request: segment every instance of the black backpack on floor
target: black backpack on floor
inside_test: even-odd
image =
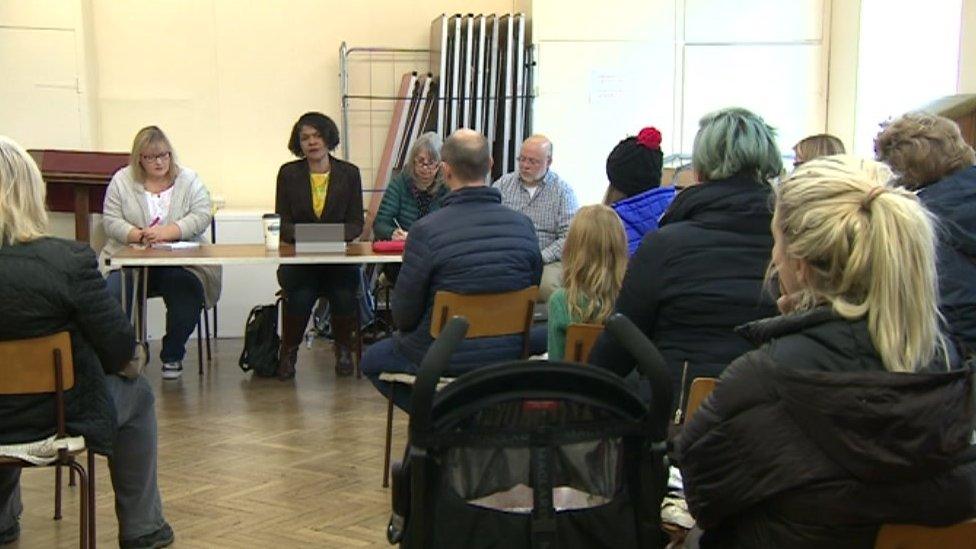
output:
[[[249,313],[245,327],[244,345],[239,360],[239,366],[244,372],[253,371],[254,375],[261,377],[274,377],[278,368],[280,340],[278,333],[278,312],[280,300],[276,300],[273,304],[255,306]]]

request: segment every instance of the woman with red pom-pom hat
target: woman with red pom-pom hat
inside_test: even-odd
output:
[[[658,229],[658,221],[674,198],[676,190],[672,187],[661,187],[663,154],[661,150],[662,135],[655,127],[645,127],[636,136],[623,139],[611,152],[606,161],[606,172],[610,183],[604,199],[604,204],[611,206],[622,220],[627,234],[629,256],[633,256],[644,236]]]

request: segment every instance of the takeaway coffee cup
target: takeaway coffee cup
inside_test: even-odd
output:
[[[278,250],[280,241],[280,215],[268,213],[262,216],[265,245],[267,250]]]

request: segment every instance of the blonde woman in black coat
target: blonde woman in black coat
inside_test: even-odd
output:
[[[675,446],[689,508],[705,534],[700,546],[730,548],[872,548],[881,523],[944,525],[976,516],[976,450],[971,439],[974,427],[973,371],[961,367],[956,351],[940,331],[936,266],[936,239],[933,219],[913,193],[886,185],[890,172],[879,163],[843,156],[830,156],[805,163],[777,187],[775,195],[773,270],[779,277],[781,315],[746,325],[739,331],[759,347],[735,360],[722,375],[715,389],[685,426]]]
[[[90,450],[108,456],[116,503],[121,548],[162,548],[173,543],[174,533],[164,519],[156,476],[157,430],[152,389],[145,378],[137,374],[125,378],[120,375],[132,356],[135,344],[134,333],[118,301],[109,296],[105,281],[99,273],[94,253],[86,244],[47,236],[48,217],[45,208],[45,186],[35,162],[18,144],[0,135],[0,340],[24,339],[68,331],[71,337],[76,384],[65,396],[68,433],[84,436]],[[50,398],[41,396],[0,397],[0,444],[24,443],[42,439],[53,434]],[[22,509],[19,487],[20,469],[0,469],[0,545],[15,541],[19,535],[18,518]]]

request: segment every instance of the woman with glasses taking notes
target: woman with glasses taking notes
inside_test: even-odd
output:
[[[435,132],[428,132],[420,136],[410,150],[401,172],[393,177],[388,184],[373,223],[374,234],[377,240],[405,240],[412,224],[418,219],[439,208],[447,190],[442,181],[439,170],[440,160],[441,139]],[[391,265],[384,271],[393,283],[399,270],[399,265]]]
[[[134,139],[129,164],[114,175],[106,193],[103,209],[103,223],[107,238],[99,262],[106,274],[109,291],[120,299],[122,294],[121,273],[106,266],[106,259],[128,245],[147,245],[176,241],[204,241],[203,234],[211,224],[212,210],[209,192],[195,172],[178,164],[170,142],[161,129],[154,125],[139,130]],[[219,297],[221,286],[221,272],[219,266],[190,266],[186,267],[153,267],[148,270],[147,296],[161,296],[166,306],[166,329],[160,353],[163,379],[178,379],[181,375],[186,342],[197,324],[202,307],[214,305]],[[127,288],[127,303],[131,303],[131,288]]]

